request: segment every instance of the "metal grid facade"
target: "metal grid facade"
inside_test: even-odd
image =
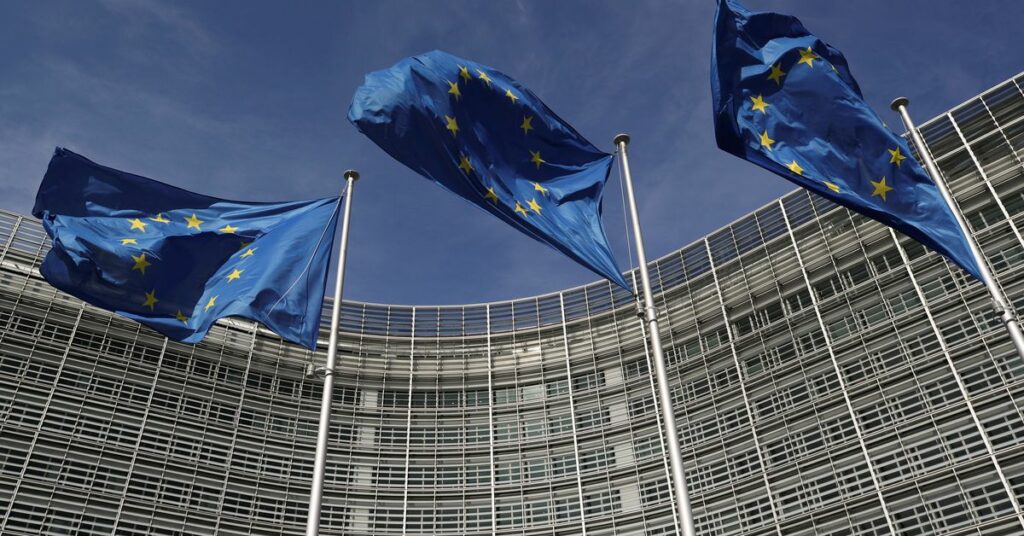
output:
[[[935,255],[879,225],[799,190],[651,265],[697,527],[699,534],[1021,534],[1007,487],[1024,502],[1024,368],[991,310],[985,289]],[[322,534],[673,534],[669,486],[644,335],[629,294],[601,282],[563,292],[509,302],[447,307],[418,307],[346,303],[323,510]],[[198,347],[170,342],[139,326],[62,294],[43,282],[35,269],[49,245],[37,220],[0,212],[0,534],[301,534],[304,528],[321,388],[302,374],[306,362],[322,363],[325,353],[298,349],[245,321],[221,322]],[[924,135],[1007,294],[1024,310],[1024,74],[923,125]],[[993,476],[996,465],[1006,474],[1008,487]]]

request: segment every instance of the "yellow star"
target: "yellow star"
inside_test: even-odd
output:
[[[471,78],[471,75],[467,67],[459,65],[458,67],[460,72],[459,71],[459,76],[461,76],[464,80],[468,82]]]
[[[533,116],[524,116],[523,121],[519,128],[523,130],[525,136],[531,130],[535,128],[532,125]]]
[[[803,171],[803,167],[802,169],[799,164],[798,164],[795,160],[790,163],[787,166],[791,171],[799,175],[802,175]]]
[[[445,117],[447,122],[446,129],[450,131],[454,137],[459,129],[456,118],[452,117],[446,115]]]
[[[185,218],[185,220],[189,229],[193,228],[197,230],[201,230],[201,224],[204,222],[196,217],[195,212],[189,217]]]
[[[759,95],[755,97],[751,97],[752,103],[752,111],[759,111],[766,114],[766,110],[769,105],[763,100],[762,95]]]
[[[548,193],[548,189],[544,187],[537,182],[533,182],[534,189],[539,192],[543,195],[547,195]]]
[[[490,77],[483,71],[478,69],[477,70],[478,74],[479,72],[479,79],[480,79],[485,82],[489,87],[491,83],[491,81]]]
[[[248,248],[240,257],[240,258],[244,258],[253,256],[255,251],[258,248]]]
[[[514,105],[518,99],[518,97],[513,94],[510,89],[506,89],[505,96],[509,98]]]
[[[823,181],[826,186],[827,187],[834,192],[839,193],[841,188],[837,185],[833,183],[827,181]]]
[[[231,273],[227,275],[227,279],[229,283],[230,282],[239,279],[244,271],[245,270],[240,270],[236,268]]]
[[[886,184],[886,177],[883,176],[879,181],[870,181],[874,188],[871,196],[880,196],[884,201],[888,200],[886,198],[888,192],[894,189]]]
[[[518,202],[520,201],[516,201],[515,204],[514,212],[519,213],[520,213],[525,217],[529,216],[528,215],[528,211]]]
[[[226,225],[226,226],[220,229],[218,229],[219,232],[225,234],[233,234],[238,229],[237,227],[233,227],[229,224]]]
[[[535,213],[540,214],[541,212],[541,207],[537,202],[535,198],[530,200],[528,204],[531,210],[533,210]]]
[[[890,163],[895,163],[899,167],[904,159],[907,158],[901,154],[899,147],[895,148],[897,149],[888,150],[891,156]]]
[[[170,220],[164,217],[162,213],[158,213],[158,215],[154,218],[148,218],[152,221],[160,223],[169,224]]]
[[[132,271],[139,270],[144,276],[146,268],[152,265],[152,263],[148,262],[146,258],[146,254],[143,253],[138,256],[131,256],[134,262],[133,266]]]
[[[775,81],[777,85],[781,85],[782,78],[785,76],[785,72],[776,64],[773,64],[771,68],[771,72],[768,77],[769,80]]]
[[[179,310],[178,309],[175,315],[175,318],[180,321],[187,326],[188,318]]]
[[[458,86],[458,82],[448,82],[450,88],[448,93],[454,95],[457,101],[461,97],[461,93]]]
[[[137,240],[133,238],[127,238],[125,239],[121,239],[121,244],[124,245],[134,244],[137,245]]]
[[[494,203],[498,203],[498,197],[493,187],[489,187],[486,194],[485,194],[484,198],[493,202]]]
[[[150,308],[151,312],[154,310],[155,305],[159,300],[155,296],[155,288],[153,290],[145,294],[145,301],[142,305]]]
[[[464,155],[460,155],[460,162],[458,166],[461,169],[468,175],[473,169],[472,165],[468,157]]]
[[[218,296],[214,296],[209,299],[208,303],[204,306],[204,311],[207,311],[215,305],[216,300]]]
[[[531,157],[531,162],[535,164],[538,170],[542,163],[547,163],[541,157],[539,151],[530,151]]]
[[[136,218],[128,220],[130,222],[131,226],[130,230],[139,230],[144,232],[147,224],[143,222],[140,219]]]
[[[805,63],[813,68],[813,61],[820,58],[819,56],[815,55],[811,47],[809,47],[805,50],[800,50],[801,57],[797,64]]]
[[[770,152],[771,148],[771,145],[777,141],[772,139],[768,135],[767,131],[764,131],[760,136],[760,142],[762,146],[767,148]]]

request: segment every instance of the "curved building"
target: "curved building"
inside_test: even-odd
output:
[[[704,535],[1022,534],[1022,520],[1015,511],[1024,499],[1024,368],[990,307],[984,286],[887,228],[798,190],[651,265],[698,533]],[[676,529],[644,334],[629,295],[604,281],[566,291],[508,302],[446,307],[418,307],[345,302],[322,524],[322,534],[672,534]],[[288,344],[248,322],[224,321],[198,347],[173,343],[138,325],[59,293],[39,278],[36,268],[48,246],[41,226],[33,219],[2,212],[0,222],[0,531],[6,535],[71,534],[303,534],[321,389],[304,371],[325,357]],[[1024,74],[924,124],[924,135],[1007,294],[1024,309]]]

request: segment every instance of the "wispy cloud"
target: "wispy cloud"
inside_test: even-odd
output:
[[[171,3],[154,0],[100,0],[100,4],[113,14],[123,17],[127,23],[121,26],[121,30],[138,42],[152,41],[154,33],[174,40],[185,50],[193,54],[206,55],[220,48],[210,32],[191,16]]]
[[[26,213],[54,145],[66,145],[104,163],[221,197],[271,200],[336,194],[342,169],[357,167],[363,175],[356,188],[346,293],[353,298],[379,302],[453,303],[483,301],[547,292],[596,280],[595,275],[456,198],[391,159],[344,121],[349,98],[368,71],[384,68],[405,56],[439,48],[492,65],[524,83],[597,146],[609,151],[614,134],[625,131],[633,137],[630,153],[649,257],[666,254],[794,188],[790,183],[718,150],[713,139],[708,76],[713,2],[648,0],[617,2],[517,0],[513,2],[415,2],[380,0],[370,3],[246,3],[244,12],[216,3],[166,3],[153,0],[102,0],[98,3],[56,0],[45,3],[21,3],[0,17],[0,59],[0,206]],[[1024,60],[1015,21],[1024,17],[1024,2],[1001,0],[971,4],[922,0],[825,3],[808,0],[745,0],[749,7],[795,13],[816,33],[845,52],[869,100],[884,116],[888,100],[901,93],[911,98],[915,115],[921,122],[1019,71]],[[626,236],[616,171],[606,191],[605,224],[620,263],[626,268]]]

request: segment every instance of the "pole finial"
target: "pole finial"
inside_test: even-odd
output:
[[[351,177],[353,181],[358,180],[360,176],[358,171],[351,169],[345,171],[343,175],[347,179]]]
[[[909,99],[905,97],[898,97],[893,100],[890,106],[892,110],[898,112],[901,107],[906,107],[909,103]]]
[[[613,142],[617,147],[620,143],[629,145],[628,144],[630,141],[630,136],[624,133],[620,133],[614,137]]]

